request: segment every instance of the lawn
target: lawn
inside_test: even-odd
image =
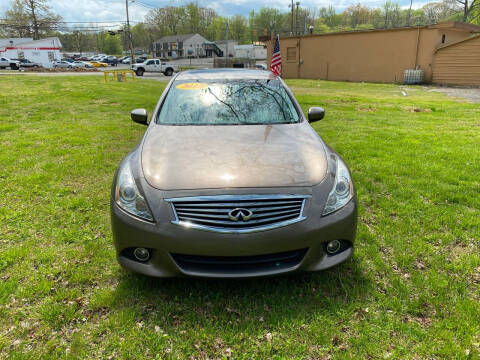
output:
[[[313,127],[350,164],[359,197],[359,225],[354,258],[328,271],[249,280],[155,279],[134,275],[121,269],[116,263],[109,220],[109,189],[118,163],[141,138],[146,128],[129,120],[129,111],[140,106],[152,111],[166,83],[149,80],[106,84],[98,77],[4,76],[0,80],[0,358],[25,359],[69,358],[130,359],[174,358],[297,359],[480,359],[480,106],[452,99],[423,87],[298,80],[288,81],[304,110],[313,105],[325,106],[327,116]]]

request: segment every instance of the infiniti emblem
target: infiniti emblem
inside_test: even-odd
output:
[[[229,219],[236,222],[241,218],[243,221],[247,221],[251,219],[253,215],[253,212],[247,209],[243,208],[236,208],[232,210],[228,213],[228,215]]]

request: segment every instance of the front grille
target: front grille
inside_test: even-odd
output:
[[[292,224],[304,220],[303,211],[305,202],[309,195],[219,195],[217,196],[208,196],[190,197],[166,199],[166,201],[171,203],[175,217],[172,223],[192,228],[227,233],[244,233],[262,231]]]
[[[235,275],[253,273],[281,272],[296,267],[303,259],[308,249],[303,249],[292,251],[266,255],[244,256],[200,256],[192,255],[170,254],[178,266],[184,271],[188,273],[227,275]]]

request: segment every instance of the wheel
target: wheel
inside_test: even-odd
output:
[[[173,69],[171,68],[167,68],[164,73],[165,76],[172,76],[173,74]]]
[[[139,76],[143,76],[144,72],[145,71],[141,68],[140,68],[136,70],[136,75]]]

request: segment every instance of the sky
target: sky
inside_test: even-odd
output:
[[[93,22],[124,21],[126,17],[125,6],[125,0],[50,0],[49,2],[54,12],[60,14],[66,22]],[[238,14],[247,16],[252,9],[258,10],[262,7],[274,7],[284,11],[288,11],[289,0],[193,0],[201,6],[213,8],[219,14],[225,16],[229,16]],[[149,10],[155,7],[161,7],[167,5],[182,5],[188,3],[190,0],[129,0],[130,17],[133,22],[138,22],[142,21]],[[360,0],[339,0],[335,1],[321,0],[300,0],[300,6],[310,8],[319,8],[325,6],[333,5],[339,12],[351,5],[357,4]],[[361,0],[360,2],[371,7],[380,7],[386,0]],[[0,0],[0,16],[8,7],[11,0]],[[429,1],[424,0],[414,0],[413,8],[419,8]],[[411,0],[398,0],[399,4],[403,7],[409,7]]]

